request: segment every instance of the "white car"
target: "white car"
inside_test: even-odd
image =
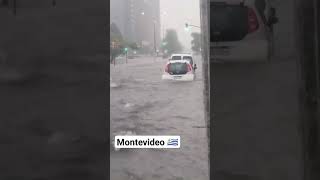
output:
[[[275,13],[275,9],[271,7],[268,0],[210,0],[210,59],[214,62],[232,62],[255,61],[265,62],[269,61],[273,53],[273,25],[277,23],[278,19]]]
[[[166,63],[164,72],[162,76],[162,80],[169,80],[188,81],[193,81],[195,78],[195,73],[194,69],[190,63],[190,61],[188,60],[171,60]]]
[[[169,60],[169,61],[182,60],[188,60],[192,66],[193,68],[194,64],[193,57],[191,54],[185,53],[183,54],[172,54]]]

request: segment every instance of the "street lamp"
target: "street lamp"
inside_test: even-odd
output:
[[[164,18],[166,15],[167,17],[167,13],[168,12],[164,11],[161,13],[162,17],[161,15],[162,21],[161,26],[162,26],[161,30],[162,28],[162,39],[164,39],[165,35],[165,28],[164,21],[165,23]]]
[[[157,55],[158,50],[157,52],[156,42],[157,44],[156,39],[156,24],[157,22],[153,16],[153,22],[154,36],[154,51]],[[143,11],[141,11],[141,15],[144,16],[145,14],[145,12]]]
[[[154,50],[157,56],[156,40],[156,22],[158,22],[154,19],[153,18],[154,28]]]
[[[201,27],[199,26],[194,25],[187,23],[185,23],[185,28],[189,30],[189,27],[195,27],[201,29]]]

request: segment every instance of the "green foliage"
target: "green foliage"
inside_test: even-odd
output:
[[[129,47],[133,50],[138,50],[139,48],[138,44],[136,43],[128,43],[128,47]]]
[[[122,35],[120,31],[116,25],[117,24],[112,23],[110,26],[110,40],[111,42],[115,42],[117,45],[116,47],[112,47],[110,48],[111,60],[112,61],[118,56],[121,54],[122,54],[122,52],[124,41]]]
[[[161,44],[161,48],[164,53],[167,54],[179,53],[182,49],[182,45],[180,43],[178,39],[178,36],[175,30],[171,29],[169,29],[168,31],[167,29],[166,35]]]
[[[124,39],[120,31],[116,25],[117,24],[112,23],[110,26],[110,39],[111,43],[114,42],[118,45],[115,47],[111,47],[110,52],[111,50],[111,61],[113,61],[116,57],[129,51],[129,49],[134,50],[138,50],[139,48],[138,44],[137,43],[128,41]]]

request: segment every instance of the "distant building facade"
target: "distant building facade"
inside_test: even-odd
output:
[[[110,23],[115,23],[121,32],[123,37],[128,40],[131,41],[136,41],[136,39],[134,35],[135,33],[135,23],[134,10],[133,6],[134,4],[132,0],[111,0],[110,3]]]

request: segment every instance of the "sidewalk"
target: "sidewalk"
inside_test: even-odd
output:
[[[299,130],[300,119],[298,95],[297,67],[294,60],[288,61],[283,61],[279,60],[269,65],[223,65],[217,66],[214,70],[215,77],[213,106],[215,113],[215,118],[212,124],[214,131],[213,137],[215,142],[212,147],[217,174],[217,180],[224,180],[229,173],[231,180],[236,179],[237,175],[243,175],[261,180],[282,180],[286,179],[295,180],[301,180],[302,174],[302,169],[301,165],[302,161],[301,144]]]

